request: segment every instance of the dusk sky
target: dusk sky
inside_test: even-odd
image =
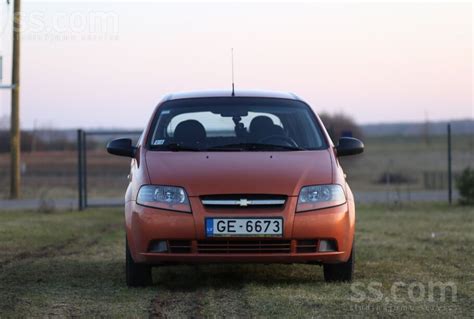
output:
[[[21,120],[23,128],[42,127],[68,128],[87,127],[117,127],[140,128],[145,125],[153,109],[163,95],[170,92],[206,89],[229,89],[231,84],[230,47],[235,49],[235,79],[237,88],[291,91],[308,101],[316,111],[345,112],[361,123],[412,121],[459,119],[473,117],[472,22],[473,12],[472,3],[366,4],[347,3],[227,4],[212,3],[202,4],[134,2],[45,2],[23,0],[25,26],[22,45],[22,69]],[[5,64],[9,66],[10,42],[9,31],[2,20],[0,33]],[[0,116],[10,113],[9,95],[3,90],[0,100]]]

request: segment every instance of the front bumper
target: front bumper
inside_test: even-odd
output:
[[[348,260],[343,258],[344,252],[325,252],[323,253],[297,254],[296,253],[286,254],[217,254],[207,254],[193,253],[189,254],[143,253],[140,254],[140,260],[149,264],[195,264],[218,263],[333,263],[342,262]]]
[[[300,213],[294,213],[296,205],[296,198],[290,197],[285,207],[281,210],[249,211],[206,211],[197,198],[191,198],[191,204],[193,208],[193,214],[143,207],[132,201],[126,203],[126,227],[128,243],[134,260],[140,263],[156,264],[171,263],[183,263],[187,264],[202,263],[337,263],[347,261],[351,252],[355,220],[354,216],[353,205],[346,204],[335,207]],[[237,216],[242,217],[284,217],[284,233],[282,238],[274,239],[248,238],[225,238],[226,244],[240,243],[248,241],[248,245],[272,243],[273,240],[284,241],[288,248],[285,252],[266,251],[261,249],[256,249],[252,251],[228,251],[223,249],[210,253],[199,248],[203,242],[222,242],[223,238],[206,238],[204,221],[205,217],[214,217]],[[176,241],[185,242],[190,247],[184,252],[175,252],[171,251],[160,253],[150,251],[151,244],[157,241]],[[334,242],[336,247],[335,251],[319,251],[319,244],[323,240],[330,240]],[[299,243],[314,240],[316,247],[312,252],[302,251],[298,248]]]

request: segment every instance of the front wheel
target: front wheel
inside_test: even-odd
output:
[[[125,269],[126,273],[126,280],[127,286],[131,287],[144,286],[152,285],[151,265],[135,263],[131,255],[128,244],[128,240],[126,240],[126,265]]]
[[[354,274],[355,254],[354,247],[353,245],[349,259],[345,262],[336,264],[323,264],[324,272],[324,278],[326,282],[352,282]]]

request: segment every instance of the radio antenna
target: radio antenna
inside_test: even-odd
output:
[[[232,79],[232,94],[230,95],[235,96],[234,83],[234,50],[235,49],[231,48],[231,71],[232,75],[231,73]]]

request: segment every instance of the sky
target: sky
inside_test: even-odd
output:
[[[473,24],[473,6],[471,2],[370,3],[344,2],[300,3],[167,3],[120,1],[84,2],[23,0],[21,95],[21,124],[23,128],[119,128],[140,128],[145,126],[151,113],[163,95],[171,92],[206,89],[228,89],[231,85],[231,65],[230,50],[234,47],[235,88],[290,91],[303,98],[318,112],[344,112],[360,123],[369,123],[459,119],[473,117]],[[11,45],[9,22],[5,18],[0,22],[1,52],[5,59],[4,83],[8,82]],[[0,97],[0,116],[9,114],[9,94],[4,89]],[[8,6],[2,3],[0,8],[4,17]]]

